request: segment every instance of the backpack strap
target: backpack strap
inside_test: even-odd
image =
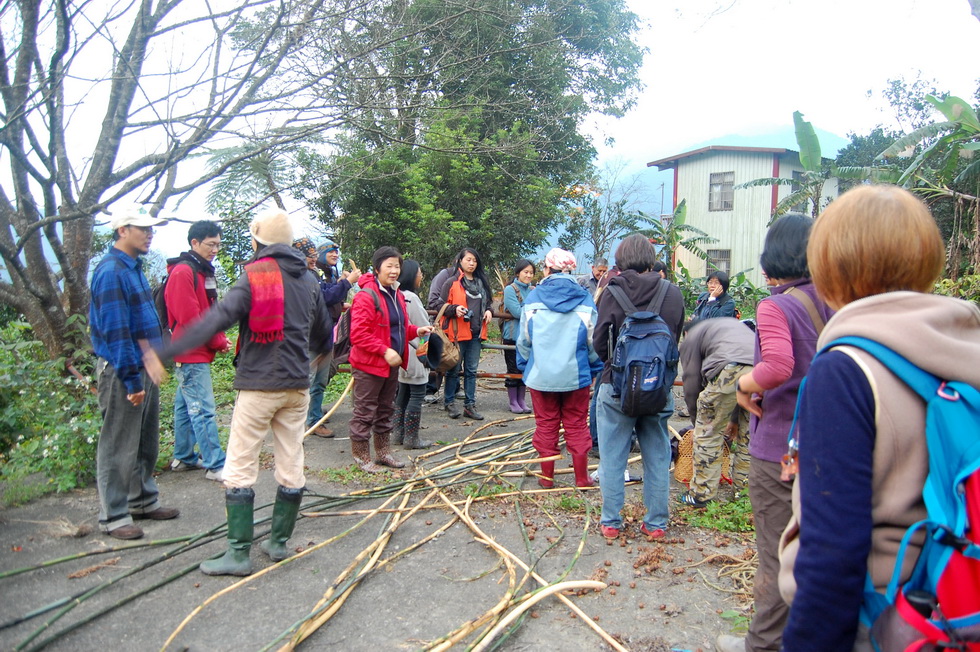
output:
[[[820,335],[825,325],[825,322],[819,313],[813,301],[809,295],[795,287],[790,287],[784,294],[792,296],[798,300],[803,306],[809,315],[818,336]]]
[[[617,286],[612,285],[608,285],[607,289],[623,310],[626,316],[628,317],[638,311],[638,310],[622,289]]]
[[[651,312],[657,315],[660,314],[666,295],[668,289],[669,283],[662,279],[658,285],[658,290],[654,295],[647,307],[647,311]]]

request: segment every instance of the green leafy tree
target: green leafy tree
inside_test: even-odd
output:
[[[703,249],[703,245],[714,243],[718,241],[702,230],[686,222],[687,216],[686,200],[682,200],[675,209],[671,217],[666,220],[648,216],[640,211],[639,215],[641,222],[645,222],[649,226],[638,231],[651,238],[655,245],[662,246],[660,253],[662,260],[668,267],[673,268],[676,257],[676,253],[679,248],[684,248],[702,260],[710,260],[707,252]]]

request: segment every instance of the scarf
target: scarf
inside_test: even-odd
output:
[[[251,341],[258,343],[268,343],[284,340],[284,290],[282,277],[279,265],[273,258],[263,258],[244,266],[251,290],[252,301],[248,321],[248,326],[251,333]]]

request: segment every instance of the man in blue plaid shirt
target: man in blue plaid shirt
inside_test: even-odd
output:
[[[96,268],[92,279],[89,317],[93,347],[98,359],[97,367],[99,404],[104,417],[97,448],[97,483],[100,501],[99,527],[110,536],[119,539],[139,539],[144,534],[132,519],[168,520],[179,516],[179,510],[159,505],[157,484],[153,476],[159,450],[159,389],[148,376],[142,362],[142,351],[146,346],[161,346],[161,327],[139,255],[149,252],[154,227],[165,222],[140,211],[133,210],[112,218],[114,244]]]

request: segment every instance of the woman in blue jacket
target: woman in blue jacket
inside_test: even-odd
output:
[[[517,346],[518,366],[524,369],[524,382],[531,389],[536,423],[532,443],[541,458],[559,455],[558,441],[560,428],[564,427],[566,447],[572,459],[576,487],[593,487],[588,471],[588,454],[591,449],[591,438],[588,426],[589,397],[592,380],[602,369],[602,364],[593,347],[592,332],[598,315],[590,293],[563,270],[576,268],[573,254],[556,248],[548,253],[545,263],[545,278],[527,298],[521,318]],[[541,462],[542,472],[538,483],[545,488],[553,487],[554,461]]]
[[[535,265],[527,259],[520,259],[515,266],[513,282],[503,289],[503,308],[514,318],[502,320],[501,332],[503,345],[515,345],[517,339],[519,322],[522,315],[524,303],[531,289],[530,285],[535,273]],[[526,414],[531,413],[525,402],[526,386],[522,380],[508,377],[504,382],[507,388],[511,413]],[[504,350],[504,357],[507,374],[521,374],[517,361],[516,350]]]

